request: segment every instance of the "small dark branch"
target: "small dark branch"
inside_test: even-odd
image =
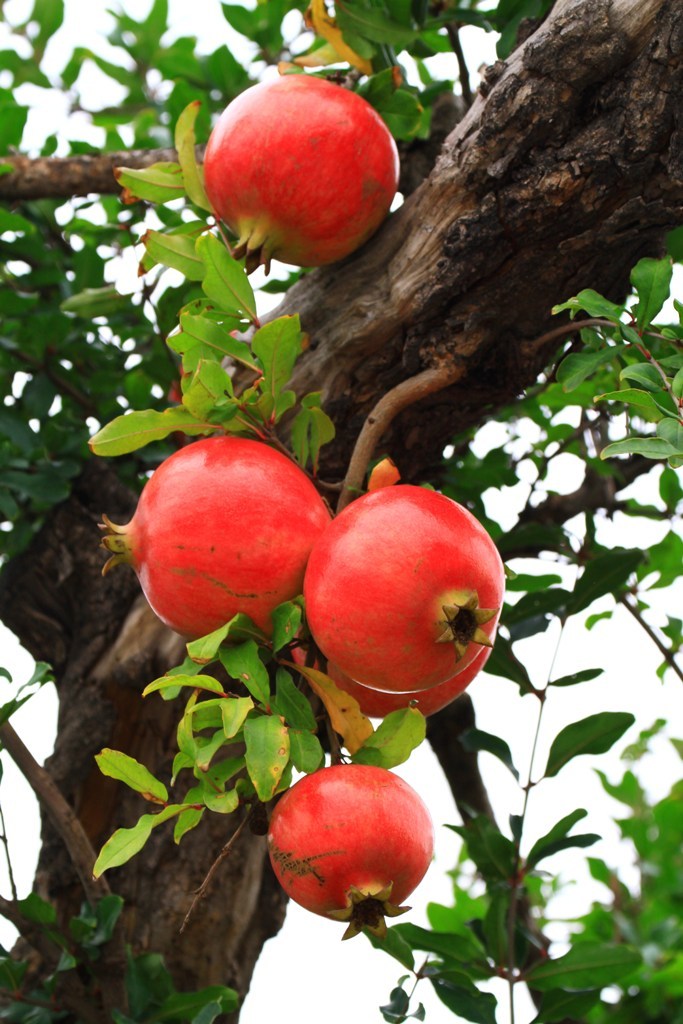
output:
[[[379,441],[394,419],[401,411],[418,401],[457,382],[464,372],[462,367],[449,364],[426,370],[400,383],[381,398],[366,419],[356,442],[337,507],[337,512],[341,511],[361,490],[368,465]]]
[[[672,669],[683,683],[683,670],[678,664],[672,651],[666,645],[652,628],[645,620],[636,605],[631,602],[627,595],[621,595],[619,598],[620,603],[626,608],[635,619],[643,630],[656,646],[662,655],[668,667]]]
[[[95,193],[102,194],[118,194],[121,189],[113,174],[116,167],[143,168],[160,161],[177,161],[177,152],[173,147],[149,150],[135,150],[64,157],[51,157],[31,158],[26,156],[0,157],[0,166],[10,166],[13,170],[0,176],[0,200],[16,201],[46,198],[67,198]],[[202,161],[204,147],[197,147],[197,159]]]
[[[0,727],[0,741],[29,783],[50,820],[66,846],[88,901],[94,906],[99,899],[110,892],[108,883],[103,879],[94,880],[92,874],[96,856],[91,844],[76,815],[46,770],[39,765],[10,724],[6,723]]]
[[[445,708],[427,720],[427,737],[440,763],[450,787],[458,810],[465,824],[475,814],[484,814],[494,820],[494,815],[479,768],[477,754],[466,751],[460,742],[460,735],[476,725],[473,705],[469,695],[463,694]]]
[[[0,841],[3,845],[7,867],[8,875],[13,900],[17,900],[17,890],[9,849],[9,845],[4,816],[1,805],[0,808]]]
[[[46,361],[42,361],[25,352],[15,349],[11,353],[16,359],[28,366],[33,370],[44,373],[62,395],[70,398],[81,407],[87,416],[97,416],[98,411],[95,405],[87,395],[55,371]],[[0,183],[3,177],[0,176]]]
[[[240,823],[218,855],[200,886],[195,892],[193,900],[180,928],[180,934],[185,930],[196,907],[205,896],[216,872],[220,865],[229,855],[240,836],[249,822],[258,804],[253,804],[249,809]]]
[[[466,62],[459,34],[459,23],[448,23],[446,27],[447,34],[457,61],[458,65],[462,96],[468,108],[472,105],[473,97],[469,79],[469,71]]]

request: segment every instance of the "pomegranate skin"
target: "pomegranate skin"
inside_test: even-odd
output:
[[[355,250],[372,235],[387,214],[397,188],[399,163],[396,145],[383,120],[362,97],[339,86],[305,74],[294,74],[262,82],[245,90],[228,105],[211,133],[205,153],[204,168],[205,189],[215,213],[238,235],[237,254],[247,256],[248,270],[273,258],[299,266],[315,266],[336,261]]]
[[[475,630],[480,640],[492,643],[504,593],[504,569],[496,548],[486,531],[467,510],[442,494],[411,485],[398,485],[367,494],[346,507],[314,545],[306,570],[304,589],[308,625],[319,648],[344,674],[380,691],[403,692],[422,690],[446,681],[469,665],[481,647],[470,639]],[[455,646],[448,620],[453,608],[470,598],[474,609],[463,608],[456,617],[460,650]]]
[[[219,437],[194,442],[170,456],[157,469],[143,489],[133,520],[104,541],[111,550],[123,552],[112,561],[129,561],[137,573],[143,592],[158,617],[174,631],[190,638],[211,632],[242,611],[267,633],[272,629],[271,612],[277,605],[301,593],[304,570],[312,545],[331,520],[326,506],[305,474],[288,458],[261,442],[233,437]]]
[[[470,664],[450,679],[424,690],[409,692],[386,692],[371,688],[359,681],[348,677],[332,662],[328,663],[328,674],[338,686],[348,694],[356,699],[363,714],[372,718],[382,718],[390,713],[412,705],[426,717],[436,713],[441,710],[461,695],[483,668],[491,652],[490,648],[483,647]]]
[[[354,887],[366,895],[379,894],[391,884],[391,904],[398,905],[405,900],[421,881],[432,859],[434,842],[433,825],[428,811],[419,795],[399,777],[380,767],[346,764],[324,768],[301,779],[278,801],[271,818],[268,834],[268,848],[273,869],[280,883],[291,898],[311,912],[328,917],[350,906],[349,890]]]

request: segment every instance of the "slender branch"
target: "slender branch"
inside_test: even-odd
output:
[[[39,765],[10,724],[6,722],[0,729],[0,741],[31,786],[52,823],[66,846],[88,901],[93,905],[103,896],[111,892],[105,879],[94,880],[91,874],[96,855],[86,834],[74,811],[67,802],[47,771]]]
[[[618,599],[621,604],[626,608],[657,647],[667,664],[681,680],[683,683],[683,670],[677,663],[673,653],[663,642],[653,629],[645,620],[636,606],[630,601],[626,595],[621,595]]]
[[[204,898],[214,876],[221,863],[225,860],[232,850],[239,837],[254,814],[257,804],[252,804],[248,811],[227,842],[223,847],[214,861],[202,883],[195,892],[193,900],[180,928],[180,934],[184,931],[197,905]]]
[[[361,489],[368,464],[380,439],[396,416],[404,409],[418,401],[457,382],[464,373],[464,367],[448,364],[437,368],[430,368],[400,383],[384,395],[377,403],[366,419],[356,442],[337,507],[337,512],[341,511]]]
[[[66,157],[51,157],[31,158],[27,156],[0,157],[0,166],[13,168],[9,173],[0,174],[0,200],[17,201],[44,198],[69,198],[73,196],[84,196],[90,193],[107,194],[119,194],[121,188],[114,175],[114,169],[120,166],[142,168],[161,161],[177,161],[177,151],[172,148],[122,151]],[[200,162],[203,158],[203,147],[197,147],[197,157]]]
[[[460,27],[458,23],[448,23],[446,27],[447,34],[458,64],[460,85],[461,85],[462,96],[468,108],[472,106],[473,98],[469,77],[469,70],[467,66],[460,38],[459,31]]]
[[[3,845],[7,867],[9,881],[13,899],[17,901],[17,889],[10,855],[8,838],[3,810],[0,804],[0,841]]]

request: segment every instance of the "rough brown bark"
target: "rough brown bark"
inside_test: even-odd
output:
[[[340,265],[308,274],[288,295],[279,312],[298,312],[313,341],[294,378],[297,391],[322,390],[339,432],[325,464],[325,476],[343,477],[351,448],[368,410],[394,385],[432,367],[454,366],[458,383],[399,414],[379,444],[393,455],[406,479],[435,476],[443,444],[457,431],[482,421],[534,380],[552,354],[558,339],[536,342],[555,326],[551,306],[588,285],[614,297],[626,294],[629,268],[640,256],[659,252],[665,232],[683,220],[683,136],[681,118],[683,30],[679,0],[560,0],[547,20],[505,63],[494,65],[474,105],[447,140],[435,170],[362,251]],[[125,522],[132,502],[109,468],[94,462],[79,482],[71,499],[54,511],[32,548],[5,568],[0,583],[0,616],[33,654],[55,666],[61,702],[59,736],[49,770],[78,813],[95,847],[119,824],[131,824],[141,811],[140,800],[96,774],[91,755],[105,744],[122,749],[164,774],[172,752],[175,708],[155,699],[140,701],[140,689],[178,658],[178,640],[158,625],[138,599],[135,578],[122,570],[101,581],[96,523],[101,511]],[[246,832],[192,926],[178,942],[177,931],[195,889],[226,838],[223,820],[215,819],[175,848],[161,829],[133,864],[112,874],[112,886],[130,900],[126,927],[137,948],[166,952],[180,988],[219,982],[245,990],[264,939],[279,927],[284,905],[265,865],[262,839]],[[59,899],[65,914],[81,900],[77,882],[59,841],[47,825],[39,872],[40,887]],[[448,751],[449,717],[468,711],[465,702],[429,727],[448,772],[465,771]],[[133,163],[116,155],[99,166],[104,178],[82,177],[68,190],[111,190],[111,163]],[[0,188],[9,189],[32,172],[22,163],[15,175],[0,176]]]

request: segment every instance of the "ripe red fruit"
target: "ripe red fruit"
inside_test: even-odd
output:
[[[364,685],[386,691],[417,691],[442,683],[470,664],[482,644],[491,646],[504,593],[504,569],[494,543],[483,528],[467,510],[442,494],[410,485],[397,485],[365,495],[344,509],[313,546],[304,581],[307,621],[314,639],[325,656],[353,679],[361,679]]]
[[[239,238],[234,254],[246,257],[249,270],[274,258],[298,266],[315,266],[336,261],[355,250],[372,235],[386,215],[397,188],[399,163],[395,143],[383,120],[362,97],[328,81],[299,73],[260,83],[244,91],[230,103],[218,121],[207,144],[204,161],[205,189],[215,212]]]
[[[305,565],[314,541],[330,522],[329,512],[312,483],[291,460],[264,444],[253,440],[221,436],[192,443],[164,460],[145,486],[131,522],[121,528],[104,519],[108,532],[102,543],[113,553],[104,569],[123,561],[132,564],[146,597],[158,617],[177,632],[192,638],[216,630],[240,611],[269,633],[273,608],[301,593]]]
[[[399,907],[421,881],[432,859],[434,839],[430,814],[418,794],[402,779],[383,768],[352,764],[327,767],[301,779],[279,800],[272,815],[268,833],[268,845],[272,866],[281,885],[292,899],[313,913],[350,922],[344,938],[352,937],[365,926],[379,935],[385,932],[384,915],[394,916],[408,909]]]
[[[328,674],[340,689],[356,699],[363,714],[369,717],[382,718],[392,712],[412,705],[426,717],[441,710],[462,694],[484,666],[491,652],[491,648],[483,647],[471,663],[450,679],[424,690],[409,692],[386,692],[371,688],[347,676],[332,662],[328,663]]]

